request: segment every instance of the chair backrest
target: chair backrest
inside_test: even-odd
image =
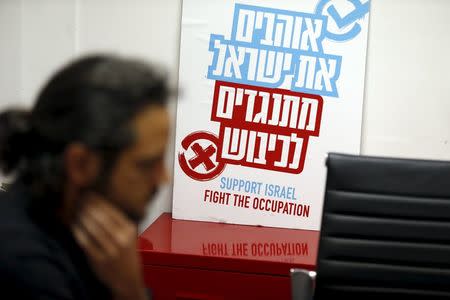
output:
[[[328,299],[374,299],[383,300],[406,295],[408,299],[450,299],[450,162],[444,161],[422,160],[358,156],[330,153],[327,159],[327,178],[318,257],[315,300]]]

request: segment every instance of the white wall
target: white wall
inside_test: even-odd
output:
[[[446,56],[450,51],[450,19],[447,15],[450,10],[450,0],[372,0],[371,9],[362,141],[361,148],[363,154],[443,159],[450,159],[450,90],[449,77],[450,61]],[[175,85],[177,77],[181,0],[0,0],[0,107],[15,104],[30,105],[38,89],[55,68],[77,55],[95,51],[105,51],[137,56],[164,64],[171,73],[171,80]],[[143,227],[149,224],[162,212],[171,210],[171,189],[169,184],[161,192],[149,208],[148,218],[143,222]],[[168,153],[168,166],[173,164],[173,144]],[[175,116],[175,104],[170,110]]]
[[[369,37],[362,142],[362,154],[379,154],[399,156],[444,159],[450,159],[450,61],[447,57],[450,53],[450,19],[447,15],[450,11],[450,0],[372,0],[369,30]]]
[[[175,85],[177,80],[179,36],[179,23],[181,11],[181,2],[176,0],[4,0],[0,0],[0,107],[4,107],[12,104],[30,106],[40,87],[56,68],[79,54],[104,51],[124,54],[128,56],[135,56],[164,65],[170,71],[171,81]],[[143,229],[164,211],[171,211],[171,185],[167,184],[148,208],[148,216],[141,225]],[[171,144],[167,156],[167,165],[171,168],[173,164],[173,144]],[[171,103],[170,109],[173,119],[175,116],[175,102]]]

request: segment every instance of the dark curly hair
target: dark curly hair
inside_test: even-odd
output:
[[[92,55],[76,60],[54,74],[40,92],[33,108],[29,111],[17,109],[10,109],[0,113],[0,169],[7,175],[13,173],[38,195],[61,194],[65,179],[63,156],[66,146],[74,142],[79,142],[100,153],[103,158],[103,169],[105,173],[113,164],[118,153],[134,142],[133,132],[128,125],[135,115],[145,107],[152,104],[164,105],[170,93],[166,77],[162,71],[141,61],[110,55]]]

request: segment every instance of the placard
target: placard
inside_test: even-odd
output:
[[[313,0],[239,1],[183,0],[180,51],[179,82],[180,93],[177,109],[173,202],[173,217],[180,219],[319,230],[326,177],[325,159],[328,152],[334,151],[358,154],[360,149],[363,97],[370,1],[350,0]]]

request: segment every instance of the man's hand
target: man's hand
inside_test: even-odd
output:
[[[119,209],[115,207],[102,197],[97,195],[89,195],[79,213],[77,222],[72,225],[72,230],[77,241],[87,256],[92,268],[100,280],[106,284],[112,290],[114,299],[118,300],[127,299],[147,299],[146,295],[141,272],[139,256],[136,249],[137,235],[137,226],[126,217]]]

